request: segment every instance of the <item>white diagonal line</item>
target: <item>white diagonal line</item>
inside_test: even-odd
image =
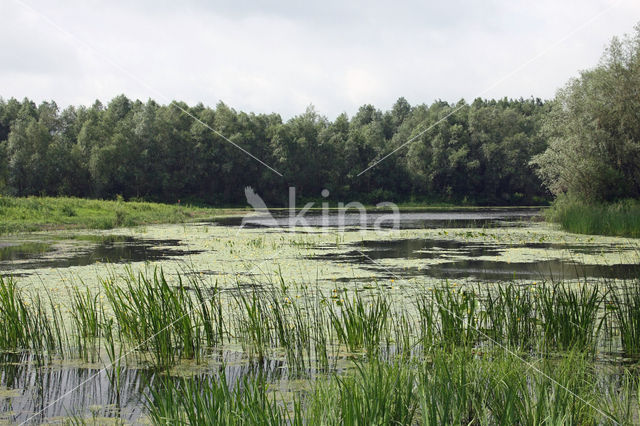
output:
[[[530,362],[526,360],[517,354],[508,347],[492,338],[477,327],[470,323],[467,325],[476,331],[491,342],[507,352],[507,353],[523,363],[541,375],[554,383],[581,401],[612,421],[615,424],[620,424],[610,414],[606,413],[569,389],[564,385],[553,378]],[[397,279],[401,280],[405,279],[386,267],[361,251],[356,249],[356,251],[391,274]],[[434,299],[431,301],[451,315],[462,321],[464,319],[456,313],[439,303]]]
[[[223,134],[209,125],[205,123],[190,112],[178,104],[175,100],[171,100],[168,96],[151,86],[142,79],[121,65],[113,59],[86,41],[78,37],[74,34],[63,28],[48,16],[37,10],[22,0],[12,0],[15,2],[39,16],[57,31],[70,38],[82,45],[92,52],[94,56],[98,57],[111,65],[143,87],[177,108],[184,113],[213,132],[217,135],[273,172],[282,177],[282,173],[272,167],[231,140]]]
[[[116,363],[126,358],[130,354],[134,352],[151,340],[170,328],[193,312],[193,308],[176,320],[175,320],[156,333],[134,347],[116,359],[112,361],[80,383],[47,405],[37,412],[33,414],[24,421],[20,423],[20,426],[24,425],[38,416],[61,400],[74,392],[78,389],[94,379]],[[269,258],[264,260],[250,269],[249,269],[247,273],[252,273],[255,269],[259,269],[263,264],[275,259],[277,255],[284,248],[280,248],[274,255]]]
[[[497,80],[485,89],[473,96],[473,99],[480,97],[516,74],[530,64],[548,53],[599,18],[616,5],[620,0],[613,0],[608,6],[596,14],[592,17],[576,27],[552,44],[537,54]],[[358,177],[365,173],[398,151],[411,143],[437,125],[466,106],[466,103],[454,109],[443,117],[402,144],[380,159],[376,161],[356,175]]]

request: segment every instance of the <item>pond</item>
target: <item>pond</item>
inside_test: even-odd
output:
[[[79,284],[95,294],[103,292],[101,279],[161,269],[169,278],[196,277],[221,290],[255,289],[274,283],[311,283],[319,292],[380,287],[394,300],[412,300],[425,286],[449,281],[477,286],[490,286],[502,282],[532,283],[553,280],[576,282],[636,279],[639,275],[639,253],[637,240],[568,234],[541,220],[538,209],[487,209],[468,211],[400,213],[397,229],[374,229],[374,224],[387,213],[370,213],[364,221],[356,214],[322,216],[316,212],[306,215],[306,228],[298,228],[286,214],[225,219],[216,222],[179,225],[161,225],[106,231],[48,232],[0,237],[0,275],[16,277],[19,287],[34,294],[43,294],[66,315],[70,315],[70,290]],[[142,401],[159,373],[143,365],[123,369],[117,399],[102,363],[62,361],[45,366],[37,366],[22,354],[6,353],[0,360],[0,421],[21,422],[38,413],[38,421],[67,418],[78,411],[99,418],[116,417],[135,422],[145,418]],[[212,354],[207,361],[188,374],[218,374],[222,367],[228,377],[240,377],[252,368],[241,349]],[[286,382],[286,364],[278,359],[264,361],[260,367],[274,383]]]
[[[538,209],[488,209],[476,211],[425,212],[400,213],[397,229],[372,230],[373,224],[386,213],[369,213],[363,221],[356,213],[347,215],[306,213],[304,229],[292,227],[293,220],[282,212],[270,217],[229,218],[213,223],[149,227],[90,234],[45,233],[0,240],[0,274],[19,276],[35,275],[45,277],[71,269],[76,274],[95,273],[96,265],[135,264],[188,267],[199,273],[229,277],[244,275],[241,268],[272,256],[283,261],[281,266],[295,273],[320,269],[357,279],[372,276],[367,271],[386,277],[399,273],[407,277],[481,280],[610,278],[623,279],[637,276],[637,244],[624,239],[579,236],[563,233],[540,221]]]

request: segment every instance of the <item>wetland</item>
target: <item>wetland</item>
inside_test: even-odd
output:
[[[379,217],[372,213],[363,224],[353,216],[309,216],[306,227],[299,226],[287,216],[236,218],[185,224],[154,225],[106,230],[64,230],[16,234],[0,238],[1,313],[4,329],[0,337],[0,423],[121,424],[198,423],[208,418],[227,423],[276,423],[341,424],[352,418],[371,418],[415,424],[524,422],[543,418],[582,423],[633,423],[638,420],[638,378],[636,364],[640,350],[638,271],[640,253],[636,239],[571,234],[541,220],[537,209],[480,209],[467,211],[400,213],[398,229],[372,227]]]

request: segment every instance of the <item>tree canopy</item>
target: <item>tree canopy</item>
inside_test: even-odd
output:
[[[476,99],[470,105],[463,101],[453,104],[441,101],[413,106],[401,97],[388,112],[364,104],[352,118],[343,113],[332,121],[318,114],[313,107],[284,122],[279,114],[258,114],[239,112],[220,102],[214,109],[200,104],[191,106],[178,102],[166,105],[129,99],[122,94],[105,105],[98,101],[90,106],[70,106],[61,111],[54,101],[37,104],[29,100],[0,100],[0,192],[15,195],[63,195],[104,198],[125,197],[171,202],[181,199],[213,204],[244,204],[244,186],[251,186],[269,202],[282,204],[287,202],[288,186],[296,186],[298,196],[319,199],[322,189],[328,189],[333,197],[342,201],[442,201],[490,204],[538,203],[549,195],[529,165],[532,157],[544,151],[546,143],[538,130],[550,107],[539,99],[495,100]],[[283,174],[282,178],[212,131],[209,127],[217,130],[231,141]],[[403,147],[362,175],[363,170],[398,147]],[[405,142],[419,135],[410,145]]]
[[[543,119],[543,134],[548,140],[548,149],[533,158],[533,164],[538,165],[538,173],[546,186],[556,195],[565,194],[590,202],[612,201],[624,198],[640,198],[640,25],[637,25],[634,34],[614,39],[606,50],[598,66],[593,69],[582,72],[579,78],[571,80],[557,95],[552,104],[551,112]]]

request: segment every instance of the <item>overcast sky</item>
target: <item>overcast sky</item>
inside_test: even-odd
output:
[[[310,104],[331,119],[343,111],[352,116],[362,104],[369,103],[386,110],[402,95],[412,104],[477,97],[553,97],[556,90],[579,71],[595,65],[612,36],[631,32],[640,18],[640,0],[497,0],[467,1],[457,0],[393,2],[365,1],[228,1],[76,1],[0,0],[0,96],[56,101],[61,106],[92,103],[96,99],[107,101],[119,93],[144,100],[151,98],[167,104],[171,98],[214,106],[220,100],[239,110],[270,113],[277,112],[287,118],[300,113]]]

